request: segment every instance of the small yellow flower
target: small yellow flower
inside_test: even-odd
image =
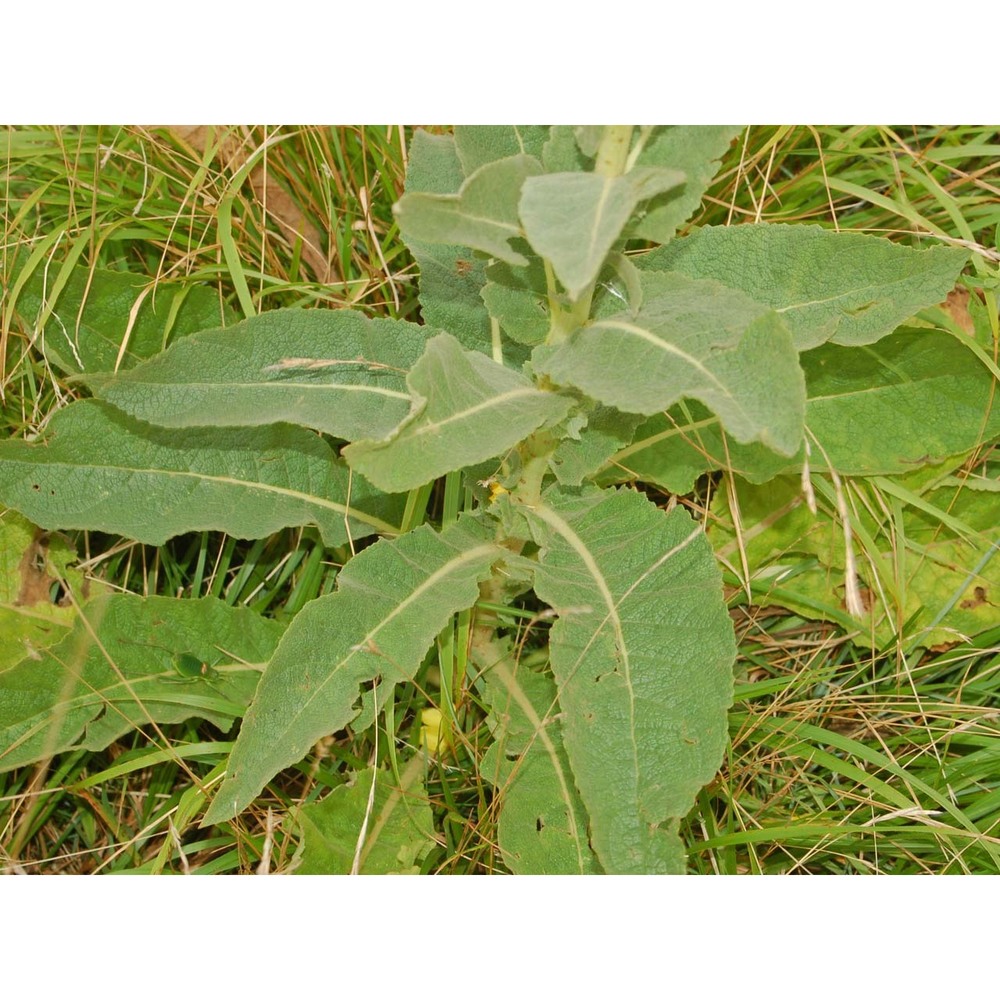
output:
[[[450,746],[451,740],[442,712],[436,708],[428,708],[421,711],[421,725],[419,737],[420,745],[432,754],[436,754],[441,746]]]
[[[476,484],[489,490],[489,503],[493,504],[500,495],[509,494],[509,490],[502,485],[494,476],[484,480],[479,480]]]

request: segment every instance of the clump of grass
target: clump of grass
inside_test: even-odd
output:
[[[0,418],[10,434],[29,433],[78,392],[38,352],[33,329],[13,309],[18,268],[44,269],[52,282],[74,264],[145,274],[156,285],[210,285],[222,304],[243,316],[275,307],[359,308],[374,316],[416,318],[415,269],[396,231],[390,207],[402,191],[409,132],[396,127],[223,127],[202,130],[102,127],[8,129],[1,147],[5,174]],[[1000,855],[1000,791],[995,775],[999,633],[943,652],[875,655],[839,628],[804,621],[781,609],[734,605],[742,652],[727,764],[686,821],[692,872],[994,872]],[[230,739],[204,723],[164,727],[170,747],[156,746],[139,730],[101,753],[64,753],[41,767],[0,774],[0,868],[45,872],[278,872],[293,869],[298,845],[294,807],[317,799],[373,760],[373,733],[342,733],[321,742],[306,761],[273,781],[246,814],[220,828],[197,829],[204,802],[221,773]],[[1000,218],[1000,133],[983,127],[752,127],[734,144],[692,225],[798,221],[874,233],[915,244],[958,241],[976,252],[971,284],[986,304],[997,339],[996,302],[986,277],[995,276]],[[325,550],[314,531],[302,529],[247,543],[209,532],[154,548],[81,532],[76,539],[85,570],[119,589],[144,595],[211,596],[284,620],[335,585],[337,570],[350,553]],[[479,782],[475,764],[485,745],[484,712],[468,691],[457,692],[464,739],[427,772],[437,843],[424,860],[425,872],[502,872],[496,844],[494,791]],[[395,749],[419,748],[419,711],[437,700],[438,681],[425,673],[400,691],[379,745],[379,762],[389,767]],[[428,498],[432,515],[448,502],[440,489]]]
[[[726,765],[688,820],[692,838],[691,863],[695,871],[729,873],[872,873],[895,874],[996,872],[1000,863],[1000,796],[995,768],[1000,722],[996,701],[999,633],[925,658],[907,675],[901,675],[890,659],[862,651],[836,629],[793,620],[785,612],[769,611],[745,619],[741,644],[743,677],[731,717],[732,748]]]
[[[1000,133],[994,128],[966,126],[842,127],[750,128],[729,155],[694,222],[701,224],[735,224],[741,222],[811,222],[842,229],[884,234],[897,239],[934,235],[972,242],[987,250],[996,250],[995,229],[1000,222],[1000,165]]]

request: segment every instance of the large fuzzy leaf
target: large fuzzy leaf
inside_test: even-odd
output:
[[[862,350],[826,345],[801,355],[807,386],[806,423],[812,442],[812,465],[822,471],[828,461],[842,475],[878,475],[905,472],[967,451],[1000,435],[1000,407],[994,399],[995,381],[976,356],[951,335],[929,330],[904,330]],[[676,492],[687,492],[702,472],[727,467],[753,482],[762,482],[782,472],[802,467],[801,453],[789,461],[761,447],[724,440],[718,420],[701,407],[676,407],[664,416],[655,416],[637,430],[633,443],[616,455],[608,473],[656,483]]]
[[[468,177],[484,165],[512,156],[523,155],[540,158],[544,144],[549,137],[549,128],[545,126],[498,125],[494,126],[456,126],[454,132],[455,145],[464,175]]]
[[[121,534],[155,546],[182,532],[217,529],[242,538],[264,537],[284,527],[317,524],[326,544],[335,546],[373,533],[396,531],[389,519],[399,517],[401,501],[376,493],[342,464],[327,443],[307,430],[286,425],[240,429],[195,429],[180,433],[139,423],[102,403],[88,400],[75,403],[58,412],[48,425],[44,442],[0,441],[0,501],[18,510],[43,528],[80,528]]]
[[[101,749],[123,733],[142,725],[182,721],[191,717],[206,718],[225,730],[242,713],[259,680],[261,667],[271,655],[284,628],[243,608],[233,608],[214,598],[188,600],[154,597],[145,600],[133,595],[108,595],[96,599],[82,611],[88,622],[78,622],[69,636],[16,666],[0,672],[0,771],[21,766],[71,748]]]
[[[603,403],[624,411],[649,415],[668,408],[683,397],[698,398],[718,414],[729,433],[742,442],[757,440],[784,454],[793,454],[801,442],[805,392],[802,373],[792,341],[780,318],[746,296],[711,281],[693,281],[679,274],[645,275],[643,304],[635,315],[628,311],[588,324],[555,349],[542,347],[534,353],[535,368],[559,384],[572,384]]]
[[[34,335],[37,330],[38,342],[48,360],[67,373],[88,373],[127,369],[162,350],[169,340],[232,320],[235,314],[222,304],[216,290],[201,286],[154,285],[143,275],[97,268],[65,266],[48,270],[36,269],[21,290],[15,308]]]
[[[846,346],[874,343],[923,308],[944,300],[969,257],[967,251],[938,245],[926,250],[913,250],[881,238],[857,233],[835,233],[815,226],[764,224],[730,227],[707,227],[634,260],[641,269],[679,271],[693,278],[711,278],[742,292],[782,314],[800,352],[828,341]]]
[[[386,440],[357,442],[344,449],[343,455],[353,467],[381,489],[393,492],[414,488],[452,470],[462,468],[500,454],[521,441],[541,425],[561,419],[572,405],[570,398],[537,389],[531,381],[474,351],[464,351],[457,341],[445,333],[430,340],[425,354],[412,370],[407,381],[414,400],[411,415]]]
[[[526,179],[541,172],[542,166],[533,156],[517,155],[485,164],[468,177],[456,194],[432,194],[408,191],[393,209],[405,239],[433,243],[456,244],[476,249],[513,264],[524,264],[528,260],[508,244],[510,240],[523,235],[518,216],[518,199]]]
[[[524,183],[520,206],[520,217],[529,242],[537,253],[551,262],[557,276],[572,298],[577,298],[597,276],[610,250],[621,234],[637,203],[678,186],[685,177],[680,171],[654,167],[638,168],[623,176],[607,177],[589,173],[569,172],[530,177]]]
[[[205,823],[221,821],[244,809],[274,773],[302,759],[315,741],[346,726],[358,715],[360,688],[380,678],[388,684],[411,680],[429,647],[454,612],[471,606],[478,596],[478,586],[502,551],[490,539],[488,531],[475,519],[467,515],[440,534],[425,526],[392,541],[383,540],[357,554],[340,573],[336,593],[314,600],[296,616],[267,669],[255,699],[244,720],[224,782],[206,817]]]
[[[663,244],[671,239],[679,226],[698,208],[705,190],[717,172],[720,159],[741,129],[737,126],[716,126],[680,125],[654,128],[636,162],[638,166],[655,166],[672,168],[684,172],[684,184],[650,200],[631,229],[630,235]]]
[[[274,310],[222,330],[212,330],[187,337],[162,354],[120,375],[85,379],[98,396],[134,417],[165,427],[220,426],[258,426],[283,421],[300,424],[349,440],[386,433],[408,413],[409,399],[405,383],[406,373],[423,351],[429,331],[414,324],[391,320],[370,320],[350,310]]]
[[[563,717],[564,742],[590,821],[591,844],[607,873],[662,873],[683,871],[684,857],[676,826],[720,765],[726,738],[726,711],[732,698],[733,630],[722,598],[720,573],[702,529],[680,508],[666,515],[638,493],[616,492],[564,499],[551,490],[541,505],[527,513],[540,527],[541,548],[534,589],[560,616],[550,632],[550,655]]]

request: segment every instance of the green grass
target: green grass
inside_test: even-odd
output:
[[[361,308],[372,316],[416,317],[415,268],[397,234],[390,208],[402,191],[408,133],[396,127],[266,129],[255,125],[185,135],[157,127],[15,128],[0,141],[4,177],[3,302],[0,353],[0,418],[8,435],[31,435],[79,390],[46,365],[32,326],[15,313],[19,275],[44,273],[51,289],[74,263],[148,275],[152,290],[207,284],[240,317],[280,306]],[[731,602],[741,650],[728,759],[685,823],[691,872],[990,873],[1000,871],[1000,711],[1000,628],[947,649],[925,652],[901,642],[876,654],[839,626],[806,621],[780,608],[748,604],[734,576]],[[207,794],[222,772],[231,736],[192,722],[153,732],[136,732],[97,754],[80,751],[0,776],[0,869],[48,872],[243,872],[287,870],[298,847],[296,827],[281,817],[343,783],[351,771],[368,766],[376,749],[373,730],[325,739],[302,764],[272,782],[251,809],[227,826],[198,830]],[[732,147],[692,226],[753,221],[804,223],[882,234],[914,246],[957,240],[974,251],[970,282],[990,321],[994,364],[1000,339],[995,295],[1000,219],[1000,133],[987,128],[953,127],[753,127]],[[315,532],[304,529],[245,543],[212,532],[178,538],[158,549],[82,532],[74,536],[86,572],[121,591],[189,597],[211,595],[283,621],[335,585],[337,570],[350,553],[325,550]],[[428,783],[438,843],[423,863],[427,872],[499,872],[493,795],[471,776],[488,738],[471,692],[457,692],[459,738],[452,759],[430,765]],[[419,716],[449,681],[429,666],[398,697],[379,737],[379,760],[391,764],[396,750],[420,746]],[[455,495],[440,486],[424,496],[431,519],[452,516]],[[530,607],[511,625],[524,630],[526,657],[539,625]],[[965,475],[997,467],[985,447],[966,461]],[[893,497],[900,510],[920,498]]]

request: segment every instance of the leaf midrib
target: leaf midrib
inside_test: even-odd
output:
[[[912,276],[904,275],[893,279],[861,286],[854,286],[850,289],[836,294],[826,298],[793,302],[781,307],[773,307],[775,312],[781,314],[816,307],[834,304],[844,300],[850,300],[869,295],[876,299],[872,308],[884,306],[891,301],[891,296],[886,294],[885,289],[889,289],[912,282]],[[841,311],[841,317],[852,320],[858,317],[846,311]]]
[[[444,419],[422,423],[412,431],[414,437],[433,432],[453,422],[471,418],[479,413],[501,405],[511,400],[526,396],[541,396],[540,391],[531,386],[523,386],[482,401],[470,407],[452,414]]]
[[[310,706],[331,683],[340,671],[346,668],[354,657],[360,653],[369,654],[377,636],[393,622],[406,609],[440,581],[455,572],[468,562],[472,562],[484,555],[498,552],[496,545],[491,542],[478,545],[474,548],[461,552],[428,576],[387,614],[362,638],[351,644],[347,654],[331,667],[325,679],[316,686],[302,705],[296,716],[291,719],[274,742],[278,743],[292,731],[292,724],[307,711]],[[340,590],[333,597],[349,594],[350,590]],[[346,586],[352,586],[349,579]]]
[[[438,202],[440,206],[446,210],[444,214],[481,224],[508,232],[513,236],[520,236],[522,231],[518,225],[505,222],[493,217],[477,215],[466,209],[462,201],[463,195],[428,195],[428,200],[432,199]]]
[[[318,391],[365,392],[390,398],[396,398],[409,401],[410,397],[408,393],[381,387],[361,384],[302,382],[287,380],[280,382],[251,382],[247,381],[225,382],[186,381],[182,383],[138,380],[129,378],[121,383],[131,387],[160,390],[165,388],[175,389],[183,395],[186,391],[192,389],[230,392],[241,389],[263,389],[271,391],[289,390],[297,392],[304,389]]]
[[[601,223],[610,193],[614,186],[615,178],[605,178],[599,198],[594,207],[593,224],[591,230],[587,258],[588,266],[597,253],[597,241],[601,231]]]
[[[71,463],[63,461],[44,462],[44,470],[64,469],[74,471],[115,472],[166,478],[176,477],[187,478],[241,488],[261,490],[305,502],[310,505],[328,509],[366,524],[386,534],[394,535],[398,533],[398,528],[358,509],[310,494],[257,481],[250,481],[194,471],[139,468],[111,464]],[[35,469],[37,463],[21,461]]]
[[[668,354],[678,357],[690,365],[715,387],[717,391],[737,409],[749,426],[756,427],[756,422],[748,413],[737,397],[699,359],[659,336],[655,332],[634,324],[613,320],[605,320],[594,324],[590,329],[594,331],[603,328],[608,328],[636,336]],[[697,389],[687,391],[686,395],[697,398]]]
[[[633,800],[639,802],[638,789],[640,771],[635,718],[635,696],[631,677],[629,653],[616,603],[605,578],[593,555],[569,524],[551,508],[539,504],[534,509],[535,513],[562,537],[578,555],[597,586],[608,612],[607,617],[593,632],[590,640],[578,658],[574,673],[579,667],[583,657],[608,620],[612,621],[629,699],[629,735],[632,747],[634,788]]]

